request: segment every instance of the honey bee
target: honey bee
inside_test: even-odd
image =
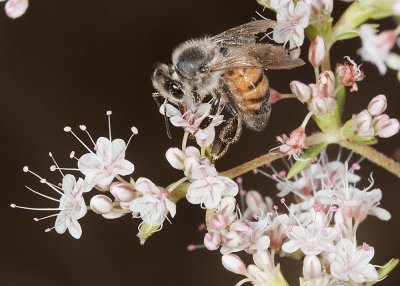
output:
[[[208,117],[203,120],[200,127],[205,128],[210,124],[214,115],[220,112],[225,106],[232,115],[227,121],[212,146],[212,155],[214,160],[218,159],[224,155],[230,145],[238,141],[243,125],[254,131],[262,131],[267,125],[271,109],[269,85],[265,70],[291,69],[303,65],[304,61],[298,58],[293,58],[284,47],[266,43],[260,43],[256,41],[256,36],[274,27],[276,22],[266,19],[253,21],[228,30],[215,36],[189,40],[178,46],[172,53],[172,65],[158,64],[152,76],[152,83],[157,92],[153,96],[161,96],[167,101],[178,106],[182,110],[197,107],[207,97],[211,97],[212,108]]]

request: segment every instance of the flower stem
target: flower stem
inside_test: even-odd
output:
[[[385,169],[400,178],[400,164],[396,162],[382,153],[369,146],[352,142],[346,141],[341,141],[339,144],[344,147],[357,153],[362,156],[366,158],[370,161]]]

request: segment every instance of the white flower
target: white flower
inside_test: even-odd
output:
[[[395,31],[391,30],[385,31],[377,35],[375,30],[372,25],[365,24],[360,27],[359,35],[362,41],[362,46],[358,52],[365,61],[368,61],[376,65],[379,70],[380,74],[385,74],[388,66],[396,70],[400,69],[400,57],[396,54],[389,52],[394,47],[396,40],[397,36]]]
[[[374,255],[374,248],[364,244],[361,249],[357,249],[357,246],[351,241],[347,239],[343,239],[336,245],[334,253],[329,256],[331,264],[330,268],[332,276],[343,281],[347,281],[351,280],[356,283],[372,282],[378,279],[378,274],[374,266],[369,263]]]
[[[314,217],[314,221],[306,226],[301,225],[295,226],[288,228],[287,233],[289,240],[282,245],[282,250],[288,253],[293,253],[300,249],[306,255],[317,255],[324,251],[332,252],[334,247],[333,245],[333,241],[336,237],[337,233],[335,229],[331,227],[327,227],[322,224],[326,221],[325,220],[320,213],[316,213]]]
[[[311,10],[309,5],[302,1],[299,1],[295,7],[291,0],[287,5],[283,5],[277,12],[277,23],[274,29],[273,34],[273,38],[275,42],[285,44],[289,42],[289,48],[299,47],[303,45],[304,39],[304,29],[308,26],[310,17]]]
[[[362,191],[352,186],[345,186],[328,190],[322,190],[317,192],[316,196],[322,203],[327,205],[332,204],[338,205],[343,215],[347,217],[353,218],[358,222],[362,222],[368,215],[373,215],[382,220],[389,220],[391,216],[388,211],[378,206],[382,197],[382,193],[380,189],[374,189],[368,192],[368,188]]]
[[[78,168],[86,177],[85,179],[90,183],[102,185],[109,185],[117,175],[121,175],[125,176],[131,174],[134,170],[134,165],[125,158],[126,145],[123,139],[116,139],[111,142],[110,140],[104,137],[99,137],[96,143],[96,155],[93,152],[82,155],[78,162]]]
[[[215,168],[211,166],[202,165],[193,169],[191,176],[194,181],[190,185],[188,189],[186,197],[189,202],[193,204],[200,204],[204,207],[208,209],[215,208],[219,205],[222,197],[230,196],[233,197],[237,195],[238,191],[238,186],[234,181],[229,178],[223,176],[219,176]]]
[[[19,17],[23,15],[26,11],[28,7],[29,3],[29,1],[27,0],[8,0],[5,6],[5,9],[7,16],[14,19]],[[6,0],[0,0],[2,2]]]
[[[60,203],[58,208],[34,208],[18,206],[12,203],[11,207],[32,210],[48,211],[59,210],[59,213],[40,218],[36,218],[33,220],[38,221],[52,217],[57,216],[54,227],[52,228],[48,228],[44,231],[48,232],[55,228],[57,233],[62,234],[68,229],[69,232],[74,238],[79,239],[82,234],[82,230],[78,220],[87,214],[87,208],[83,198],[83,193],[91,190],[91,188],[84,180],[80,178],[76,181],[75,177],[69,174],[64,176],[62,182],[62,187],[60,188],[48,182],[29,170],[28,167],[24,167],[24,172],[30,172],[36,176],[44,183],[59,194],[62,196],[59,200],[49,196],[39,193],[28,187],[29,190],[41,196]]]
[[[202,122],[210,113],[212,105],[209,103],[202,103],[196,108],[185,110],[179,110],[174,106],[170,104],[165,104],[161,105],[159,110],[161,114],[166,114],[170,118],[171,124],[177,127],[182,127],[186,131],[194,135],[199,129],[199,127]],[[222,123],[223,119],[223,115],[217,115],[213,116],[210,126],[214,127]]]
[[[152,226],[162,226],[163,222],[167,217],[168,211],[173,218],[176,213],[176,205],[169,198],[170,195],[167,189],[160,190],[153,182],[146,178],[139,178],[136,182],[135,187],[138,192],[142,194],[142,196],[130,202],[129,206],[133,213],[138,213],[144,222]]]

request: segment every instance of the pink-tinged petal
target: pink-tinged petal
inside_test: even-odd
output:
[[[93,211],[98,214],[105,214],[110,212],[113,208],[114,207],[113,202],[110,198],[104,195],[97,195],[93,197],[92,197],[90,201],[90,206]]]
[[[223,193],[223,196],[231,196],[233,197],[237,195],[239,190],[239,188],[236,182],[229,178],[228,177],[218,176],[218,179],[222,181],[225,185],[225,189]]]
[[[196,142],[199,146],[203,148],[208,147],[213,143],[215,136],[215,130],[213,126],[210,126],[206,128],[198,131],[195,135],[196,139]]]
[[[270,244],[270,240],[269,236],[265,235],[262,236],[262,237],[257,240],[255,245],[252,246],[253,249],[257,249],[261,250],[264,249],[268,249],[268,248]]]
[[[378,207],[374,207],[369,210],[368,214],[378,217],[381,220],[386,221],[390,219],[391,219],[391,214],[386,210],[382,208]]]
[[[217,250],[221,244],[221,238],[219,234],[217,233],[206,233],[204,239],[204,245],[209,251]]]
[[[282,250],[287,253],[293,253],[297,251],[300,247],[300,243],[294,240],[290,240],[282,245]]]
[[[222,263],[225,268],[230,271],[237,274],[246,275],[247,271],[246,272],[246,268],[243,262],[237,255],[231,254],[227,254],[222,256]]]
[[[116,211],[112,210],[112,211],[106,214],[102,214],[103,217],[107,219],[116,219],[121,217],[126,214]]]
[[[140,213],[143,208],[145,207],[146,203],[146,202],[142,197],[140,198],[135,199],[129,203],[129,207],[132,212],[137,213],[135,212]]]
[[[118,174],[124,176],[126,176],[132,174],[134,171],[134,165],[129,161],[125,159],[118,161],[118,163],[113,166],[113,170],[114,174]]]
[[[136,190],[142,193],[143,194],[156,194],[160,193],[160,191],[158,187],[150,180],[142,177],[138,179],[135,185]]]
[[[348,281],[349,279],[348,275],[347,274],[345,269],[345,265],[341,263],[335,262],[334,261],[331,265],[330,269],[332,276],[339,279],[344,281]]]
[[[179,116],[175,116],[170,118],[171,124],[177,127],[190,127],[190,125],[188,121]]]
[[[173,168],[180,170],[183,170],[184,168],[184,164],[186,157],[184,152],[178,148],[169,148],[166,153],[166,158],[167,160]]]
[[[248,275],[256,281],[259,282],[255,285],[264,285],[262,284],[268,285],[264,283],[266,282],[264,281],[268,281],[271,279],[269,275],[268,274],[264,272],[255,265],[252,264],[247,267]]]
[[[65,175],[62,181],[62,188],[65,194],[68,195],[73,195],[73,191],[75,187],[76,181],[75,177],[69,174]]]
[[[125,158],[126,144],[124,140],[120,139],[116,139],[112,141],[111,151],[112,156],[111,161],[114,165],[115,164],[119,161]]]
[[[200,158],[200,153],[199,149],[195,148],[197,147],[190,146],[185,149],[184,153],[187,157],[192,156],[194,156],[196,158]]]
[[[278,18],[278,22],[273,31],[273,40],[277,43],[285,43],[288,39],[289,35],[286,24],[279,21],[279,19]],[[277,15],[279,16],[279,12]]]
[[[118,200],[122,202],[129,202],[136,198],[138,194],[134,189],[132,185],[125,183],[119,182],[115,182],[111,184],[110,189],[111,194]]]
[[[361,275],[362,279],[359,283],[368,282],[372,282],[377,280],[378,278],[378,273],[373,265],[369,264],[367,265],[363,265],[362,267],[358,267],[357,270],[360,275]],[[356,282],[358,281],[354,280],[352,275],[350,275],[350,278]]]
[[[202,203],[204,199],[207,194],[208,183],[204,180],[195,180],[197,181],[192,182],[188,189],[188,191],[186,197],[189,202],[193,204],[198,204]]]
[[[82,234],[82,230],[80,225],[77,220],[72,219],[68,219],[66,223],[67,225],[68,230],[71,235],[72,236],[76,239],[78,239],[80,238]]]
[[[167,208],[172,218],[176,215],[176,204],[171,201],[167,199],[166,198],[165,203]]]
[[[211,104],[207,103],[202,103],[197,109],[195,113],[197,116],[198,117],[204,117],[208,115],[210,111],[211,107]]]
[[[87,212],[87,207],[85,202],[83,198],[84,197],[81,197],[78,202],[78,211],[74,212],[72,216],[73,218],[77,220],[85,216]]]
[[[109,174],[102,172],[100,172],[96,174],[95,175],[93,178],[93,182],[95,182],[100,185],[104,185],[103,186],[111,184],[115,176],[114,174],[109,175]]]
[[[99,137],[96,142],[96,154],[98,158],[101,162],[109,162],[111,159],[111,153],[110,155],[111,147],[111,143],[108,138],[103,137]]]
[[[159,110],[161,114],[165,115],[165,107],[166,109],[166,115],[169,117],[180,116],[181,114],[179,110],[172,105],[170,104],[165,104],[161,105]]]
[[[19,17],[23,15],[26,11],[29,5],[28,0],[10,0],[6,3],[5,8],[7,16],[14,19]]]
[[[270,254],[267,250],[258,250],[253,256],[253,260],[258,267],[263,270],[273,269],[275,266],[272,258]]]
[[[62,234],[67,230],[66,220],[67,218],[65,212],[61,211],[57,216],[55,223],[55,229],[57,233]]]
[[[196,180],[197,179],[204,179],[208,177],[215,177],[217,176],[217,172],[215,168],[211,166],[203,165],[199,166],[194,166],[191,173],[191,178]]]
[[[85,175],[91,174],[99,171],[100,169],[101,171],[101,163],[95,155],[91,153],[87,153],[80,157],[78,161],[78,167],[81,172]]]

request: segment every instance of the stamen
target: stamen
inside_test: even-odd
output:
[[[198,231],[201,232],[206,230],[206,224],[205,223],[201,223],[198,227]]]
[[[63,177],[65,177],[63,173],[59,167],[59,166],[56,161],[51,152],[49,152],[49,155],[50,157],[53,161],[55,165]],[[52,170],[52,166],[51,165],[50,170]]]
[[[79,125],[79,128],[86,133],[93,144],[95,147],[96,145],[96,144],[93,139],[89,132],[87,131],[87,127],[84,125]]]
[[[137,128],[133,126],[134,127],[131,127],[132,134],[131,135],[129,138],[125,148],[125,150],[127,149],[129,144],[130,144],[131,140],[133,137],[133,136],[138,134],[138,130]]]
[[[110,155],[108,159],[108,162],[111,163],[112,157],[112,144],[111,127],[111,117],[112,111],[110,110],[106,113],[108,117],[109,136],[110,145],[109,143],[109,145]]]
[[[33,208],[29,207],[21,206],[14,204],[10,204],[11,209],[12,208],[16,208],[29,210],[46,211],[58,211],[62,209],[58,208]]]
[[[70,132],[84,147],[91,153],[92,153],[99,162],[102,162],[97,156],[83,141],[72,131],[71,127],[68,126],[64,128],[65,133],[66,132]]]
[[[25,186],[27,189],[38,195],[54,201],[59,202],[61,201],[57,199],[43,194],[34,190],[31,188],[27,186]]]
[[[58,216],[58,213],[50,215],[44,217],[38,218],[33,218],[34,221],[38,222],[42,220],[56,216]]]
[[[201,244],[202,245],[190,244],[187,247],[187,251],[192,252],[198,249],[202,249],[206,247],[205,246]]]

